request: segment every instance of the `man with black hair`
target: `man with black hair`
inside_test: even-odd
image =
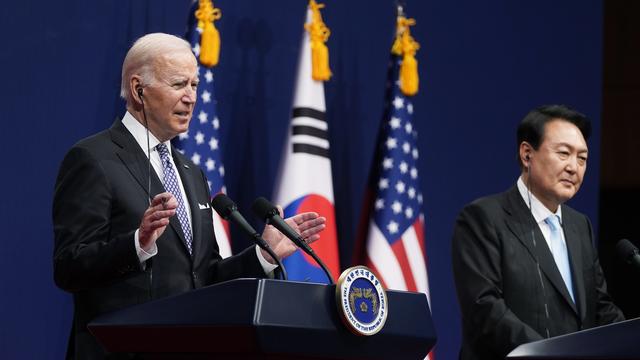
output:
[[[590,121],[584,115],[563,105],[541,106],[530,112],[520,123],[517,133],[518,152],[521,174],[515,186],[503,193],[478,199],[465,207],[459,215],[454,230],[452,248],[452,261],[457,293],[462,315],[463,340],[460,355],[461,359],[502,359],[518,345],[623,320],[623,314],[613,303],[607,293],[606,284],[594,245],[594,234],[588,217],[563,204],[577,194],[587,167],[588,149],[586,141],[591,131]]]

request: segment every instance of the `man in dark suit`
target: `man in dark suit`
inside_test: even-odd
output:
[[[62,163],[56,184],[53,208],[53,218],[55,238],[54,271],[55,282],[61,288],[72,293],[74,298],[74,317],[67,357],[80,359],[127,358],[127,354],[107,354],[87,330],[87,323],[100,314],[156,299],[181,293],[220,281],[240,277],[266,277],[274,270],[273,259],[257,247],[251,247],[237,255],[224,259],[219,255],[213,229],[210,193],[204,173],[193,163],[171,147],[170,140],[179,134],[187,131],[196,99],[198,80],[197,62],[187,42],[174,36],[165,34],[149,34],[139,39],[128,52],[123,64],[121,95],[127,100],[127,113],[109,129],[80,141],[69,151]],[[305,213],[286,220],[308,243],[317,240],[326,220],[314,213]],[[279,257],[287,257],[296,247],[273,227],[267,225],[263,236]]]
[[[622,320],[624,316],[607,295],[606,284],[594,245],[593,231],[588,217],[563,204],[575,195],[581,185],[587,164],[588,151],[586,140],[590,133],[590,122],[584,115],[562,105],[551,105],[532,110],[522,121],[517,131],[518,157],[522,171],[516,185],[506,192],[479,199],[466,206],[459,215],[454,230],[452,249],[453,270],[462,317],[463,338],[460,359],[502,359],[518,345]]]

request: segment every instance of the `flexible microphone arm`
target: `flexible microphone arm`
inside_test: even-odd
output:
[[[284,266],[281,261],[265,240],[260,235],[246,220],[238,211],[236,205],[229,197],[222,193],[220,193],[214,197],[210,204],[223,219],[232,221],[240,227],[258,246],[264,250],[275,260],[281,271],[283,280],[287,280],[288,279],[285,267]]]
[[[317,256],[312,248],[306,243],[302,237],[285,222],[279,214],[278,208],[263,197],[259,197],[253,202],[252,209],[257,216],[268,224],[274,226],[295,244],[314,259],[317,263],[322,268],[331,284],[334,284],[333,277],[323,261]]]

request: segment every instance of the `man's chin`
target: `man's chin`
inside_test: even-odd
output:
[[[188,131],[190,121],[188,120],[184,121],[181,121],[178,125],[177,123],[176,129],[175,129],[178,134],[183,133]]]
[[[563,189],[558,195],[559,200],[560,203],[564,203],[574,197],[577,191],[578,190],[573,188],[571,189]]]

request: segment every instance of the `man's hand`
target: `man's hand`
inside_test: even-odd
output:
[[[138,234],[140,246],[142,249],[146,251],[151,249],[157,240],[163,233],[169,223],[169,218],[175,215],[178,203],[174,196],[170,192],[165,192],[155,196],[152,201],[151,204],[144,214],[140,225]]]
[[[320,238],[320,232],[325,229],[326,218],[320,216],[314,212],[307,212],[285,219],[286,223],[294,230],[299,233],[306,243],[311,244]],[[262,236],[280,259],[284,258],[292,254],[297,248],[295,244],[273,226],[267,225],[264,230]],[[264,250],[261,250],[265,259],[271,263],[276,263]],[[283,216],[282,208],[278,206],[280,216]]]

